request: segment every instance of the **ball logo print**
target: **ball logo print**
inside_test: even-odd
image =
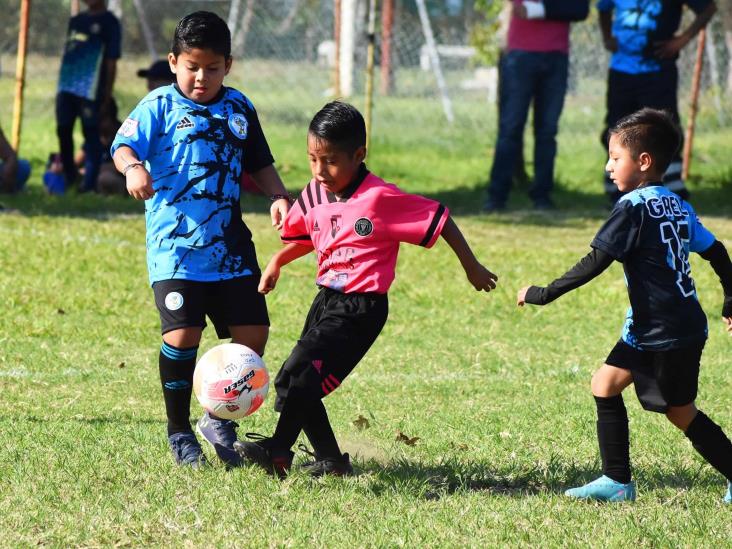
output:
[[[239,419],[255,412],[263,403],[268,392],[269,382],[268,372],[260,356],[254,351],[246,346],[234,343],[215,346],[203,355],[196,366],[193,382],[194,391],[202,407],[211,414],[224,419]]]
[[[173,311],[179,310],[182,306],[184,301],[183,296],[178,292],[171,292],[166,295],[165,300],[165,305],[168,310]]]
[[[368,218],[362,217],[357,220],[354,225],[354,229],[357,234],[362,237],[369,236],[373,231],[373,223]]]

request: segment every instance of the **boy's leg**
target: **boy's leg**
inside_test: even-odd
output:
[[[66,181],[67,187],[73,184],[77,174],[76,168],[74,162],[73,128],[75,120],[79,113],[78,98],[68,93],[62,92],[57,94],[56,101],[56,116],[57,134],[59,141],[59,148],[64,174]]]
[[[84,192],[96,190],[97,182],[103,153],[99,130],[99,110],[98,103],[94,101],[83,100],[81,106],[81,121],[84,138],[85,165],[84,178],[80,190]]]
[[[202,305],[205,297],[202,292],[202,284],[185,280],[165,280],[153,283],[153,290],[157,307],[160,313],[163,342],[159,356],[159,369],[168,420],[168,439],[177,463],[198,466],[206,461],[190,424],[190,404],[197,351],[205,321]]]
[[[207,300],[206,311],[215,327],[218,336],[222,339],[230,337],[232,342],[246,346],[263,356],[269,332],[269,319],[265,299],[257,290],[258,276],[246,276],[207,284]],[[238,424],[231,420],[223,419],[207,412],[198,421],[196,427],[198,433],[211,445],[222,462],[229,466],[241,466],[241,458],[234,448],[237,437],[236,428]]]

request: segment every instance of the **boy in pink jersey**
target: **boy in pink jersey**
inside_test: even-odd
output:
[[[253,441],[237,441],[234,446],[243,459],[281,477],[286,475],[294,456],[291,449],[302,430],[314,447],[315,460],[303,466],[312,476],[353,474],[349,455],[341,453],[321,399],[336,389],[364,356],[384,326],[388,313],[387,291],[394,279],[399,244],[403,242],[431,247],[441,235],[457,255],[471,284],[478,290],[490,291],[495,288],[497,277],[478,261],[445,207],[439,203],[421,196],[408,194],[370,173],[364,165],[366,135],[364,119],[353,106],[337,101],[326,104],[315,116],[309,126],[308,151],[313,178],[294,203],[284,222],[281,237],[286,246],[273,257],[262,274],[258,290],[265,294],[274,289],[283,266],[315,250],[318,258],[317,285],[321,288],[309,312],[300,338],[275,379],[276,396],[275,409],[281,413],[274,434],[270,437],[249,433]]]

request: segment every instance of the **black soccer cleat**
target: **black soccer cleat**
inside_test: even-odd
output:
[[[293,451],[287,450],[279,450],[272,448],[272,438],[256,433],[246,433],[247,438],[251,439],[252,441],[237,440],[233,445],[234,449],[241,458],[246,462],[257,465],[264,469],[269,474],[274,475],[281,479],[286,477],[288,472],[291,467],[294,455]]]
[[[326,475],[330,475],[342,477],[345,476],[352,476],[355,474],[351,463],[349,454],[345,453],[338,457],[321,457],[307,449],[304,445],[300,445],[299,449],[308,454],[314,457],[313,461],[302,464],[301,469],[308,474],[314,477],[320,477]]]

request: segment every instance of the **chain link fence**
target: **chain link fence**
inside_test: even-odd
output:
[[[122,114],[129,111],[146,91],[144,81],[136,77],[136,70],[167,54],[175,23],[186,14],[199,9],[214,11],[231,23],[235,63],[227,83],[246,92],[257,107],[264,124],[282,124],[301,135],[314,112],[334,95],[334,0],[110,0],[109,7],[120,16],[123,26],[123,56],[119,64],[115,93]],[[436,78],[425,49],[425,29],[415,0],[396,0],[392,33],[390,86],[382,85],[382,40],[377,27],[372,142],[388,137],[433,141],[439,145],[476,147],[476,154],[486,155],[496,136],[496,68],[478,65],[470,47],[471,27],[481,20],[471,0],[427,0],[426,6],[438,51],[447,94],[455,119],[448,123]],[[607,54],[602,47],[595,10],[586,22],[573,25],[570,87],[559,133],[563,148],[575,140],[594,139],[598,144],[603,123]],[[71,0],[32,0],[24,122],[54,127],[53,101]],[[732,26],[725,27],[732,14],[715,15],[708,32],[697,132],[714,132],[732,122]],[[9,131],[13,99],[18,16],[18,0],[0,0],[4,23],[0,31],[0,123]],[[356,30],[352,96],[347,99],[364,109],[368,0],[356,1]],[[684,50],[679,60],[681,112],[685,119],[696,52],[695,41]],[[49,130],[50,138],[39,145],[54,149],[56,136]],[[719,9],[732,12],[726,1]]]

